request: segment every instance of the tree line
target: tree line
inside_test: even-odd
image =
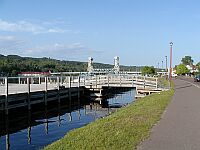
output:
[[[200,62],[199,62],[196,64],[194,64],[194,61],[191,56],[186,56],[181,59],[181,63],[179,65],[175,66],[176,72],[178,75],[192,74],[196,74],[199,73],[200,69]],[[190,71],[187,66],[188,66],[194,70],[197,70],[197,72],[190,72]]]
[[[16,55],[11,55],[5,56],[0,54],[0,76],[17,76],[19,72],[28,72],[26,71],[34,72],[45,72],[49,71],[54,72],[82,72],[87,71],[87,62],[72,61],[60,60],[45,57],[41,58],[23,57]],[[133,71],[140,70],[140,67],[132,66],[120,66],[120,69],[123,71]],[[100,63],[94,63],[94,68],[104,69],[107,68],[113,68],[113,65]]]

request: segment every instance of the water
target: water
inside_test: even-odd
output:
[[[98,98],[99,102],[94,102],[82,100],[72,100],[72,103],[68,104],[64,104],[58,105],[53,104],[51,107],[40,109],[36,109],[36,111],[29,113],[19,113],[22,115],[6,118],[1,117],[0,122],[0,150],[8,149],[15,150],[19,150],[28,149],[32,150],[39,149],[63,137],[70,130],[84,126],[97,119],[108,115],[112,112],[121,107],[127,104],[132,102],[134,100],[135,90],[128,91],[122,92],[114,95],[110,98],[105,99],[100,102],[101,99]]]

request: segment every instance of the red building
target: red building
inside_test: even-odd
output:
[[[49,72],[22,72],[18,73],[18,76],[31,77],[39,77],[40,76],[41,77],[48,76],[52,75],[51,74],[50,70]]]

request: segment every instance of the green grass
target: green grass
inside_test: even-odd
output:
[[[158,85],[162,86],[160,87],[165,87],[165,88],[169,87],[169,81],[165,79],[167,78],[163,77],[159,77],[158,80]]]
[[[66,136],[59,140],[44,148],[46,150],[106,150],[114,150],[118,149],[123,150],[129,150],[136,149],[136,146],[150,135],[150,131],[154,124],[160,119],[162,114],[172,97],[174,92],[173,90],[168,90],[170,91],[165,91],[159,94],[153,94],[144,98],[140,99],[126,107],[120,109],[116,112],[105,118],[99,119],[91,123],[84,127],[73,130],[66,134]]]

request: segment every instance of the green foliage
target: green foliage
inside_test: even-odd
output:
[[[87,63],[81,62],[66,61],[62,61],[54,59],[46,58],[36,58],[26,57],[22,57],[15,55],[10,55],[6,56],[0,55],[0,75],[3,76],[7,76],[5,75],[11,76],[15,76],[19,73],[17,72],[32,71],[38,71],[43,72],[48,71],[55,72],[74,71],[86,71],[87,65]]]
[[[179,75],[184,75],[190,72],[188,68],[183,64],[179,64],[176,68],[176,73]]]
[[[71,72],[69,71],[76,72],[80,72],[87,71],[87,62],[69,61],[59,60],[47,58],[46,57],[42,58],[22,57],[21,57],[17,55],[11,55],[5,56],[0,54],[0,76],[16,76],[19,72],[32,71],[37,71],[42,72],[46,71],[57,72]],[[94,68],[104,69],[107,68],[113,68],[113,65],[107,64],[98,63],[94,63]],[[135,71],[140,69],[140,67],[132,66],[120,66],[121,70],[126,71]]]
[[[170,82],[169,84],[169,80],[165,77],[159,77],[158,80],[158,86],[162,88],[169,88]]]
[[[193,64],[193,60],[191,56],[184,56],[186,57],[182,58],[181,62],[185,65],[192,65]]]
[[[156,122],[160,119],[161,115],[165,109],[172,97],[174,92],[173,88],[172,90],[161,92],[163,93],[152,94],[135,102],[124,108],[119,109],[118,111],[105,118],[96,120],[96,121],[91,123],[84,127],[70,131],[65,137],[53,143],[45,148],[45,150],[84,150],[82,149],[91,150],[115,150],[119,149],[128,150],[136,149],[137,145],[142,141],[149,136],[151,129]]]
[[[200,63],[199,61],[196,65],[197,68],[200,73]]]
[[[153,66],[149,67],[150,66],[144,66],[142,69],[142,75],[152,75],[156,73],[154,72],[156,72],[154,67]]]
[[[85,71],[87,67],[87,63],[78,63],[70,61],[62,61],[53,59],[45,58],[37,58],[23,57],[12,55],[8,55],[6,58],[5,56],[0,58],[0,65],[1,75],[8,75],[13,76],[17,75],[18,72],[31,71],[50,71],[55,72],[74,71]]]

